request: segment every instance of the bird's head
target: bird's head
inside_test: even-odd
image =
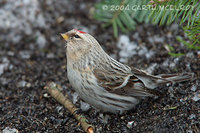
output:
[[[67,55],[71,54],[79,56],[81,56],[87,53],[92,49],[99,49],[100,46],[96,39],[94,37],[87,33],[76,29],[73,29],[65,33],[62,33],[61,35],[67,43],[66,45],[67,47]]]

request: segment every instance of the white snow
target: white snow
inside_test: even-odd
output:
[[[0,13],[0,27],[2,30],[3,31],[8,33],[4,35],[6,40],[6,41],[11,42],[17,43],[21,40],[22,36],[22,34],[34,36],[33,29],[38,28],[36,27],[43,28],[47,28],[48,26],[45,20],[45,18],[41,10],[39,0],[7,0],[5,1],[6,3],[2,5],[1,4]],[[8,32],[11,31],[13,32]]]
[[[41,47],[41,49],[45,47],[47,41],[46,40],[45,36],[38,31],[36,34],[37,38],[36,43],[37,44],[40,49]]]
[[[7,128],[3,129],[2,133],[18,133],[19,131],[18,130],[14,128],[6,127]]]
[[[9,61],[5,56],[2,60],[2,63],[0,65],[0,75],[2,75],[7,68],[8,70],[9,65]]]
[[[19,54],[20,55],[22,59],[30,59],[31,56],[29,51],[25,50],[24,51],[20,51]]]
[[[127,63],[128,59],[134,56],[134,55],[138,55],[142,57],[144,56],[148,59],[152,57],[154,54],[155,53],[151,50],[148,50],[144,45],[140,46],[138,46],[137,42],[133,41],[130,41],[129,37],[126,35],[121,35],[120,37],[119,35],[119,40],[117,44],[117,46],[120,50],[119,54],[120,58],[119,61],[125,63]]]
[[[196,92],[192,98],[192,100],[196,102],[200,100],[200,93],[198,92]]]
[[[153,36],[151,36],[147,37],[148,40],[151,44],[160,43],[162,44],[164,42],[165,38],[161,36],[155,35]]]
[[[154,63],[150,65],[146,70],[146,72],[149,72],[147,73],[153,74],[153,73],[155,69],[158,65],[157,63]]]
[[[138,53],[136,53],[137,44],[134,42],[130,42],[129,37],[125,35],[121,35],[119,38],[119,43],[118,41],[117,46],[120,50],[119,54],[120,58],[120,61],[123,62],[127,62],[128,57],[130,57]]]
[[[197,51],[197,55],[200,55],[200,51]]]

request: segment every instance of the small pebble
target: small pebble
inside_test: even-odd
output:
[[[196,116],[195,114],[191,114],[189,117],[189,119],[193,119],[197,117]]]
[[[58,106],[57,105],[56,110],[60,116],[63,116],[63,112],[64,114],[63,110],[63,106]]]
[[[19,54],[22,59],[30,59],[31,56],[30,51],[20,51]]]
[[[4,64],[0,64],[0,75],[2,75],[3,74],[5,69],[8,67],[8,63],[2,63]]]
[[[47,98],[51,97],[47,94],[49,93],[45,93],[44,92],[43,97]]]
[[[32,87],[31,86],[31,83],[27,83],[26,86],[28,88]]]
[[[125,116],[123,116],[119,117],[123,120],[125,119]]]
[[[135,122],[133,121],[131,121],[127,123],[127,127],[130,128],[132,128],[134,123],[135,126]]]
[[[194,85],[191,87],[191,91],[196,91],[197,87],[198,86]]]
[[[106,114],[104,116],[101,112],[101,114],[99,114],[99,118],[100,117],[102,122],[105,124],[107,124],[109,119],[112,118],[110,116]]]
[[[64,21],[64,17],[62,16],[61,16],[57,18],[56,21],[58,24],[62,23]]]
[[[14,56],[14,52],[10,51],[7,52],[8,56]]]
[[[88,103],[81,101],[80,102],[80,107],[82,111],[88,111],[90,109],[90,105]]]
[[[18,82],[17,86],[20,87],[25,87],[27,83],[25,80],[20,80],[22,81]]]
[[[78,94],[79,93],[74,92],[72,95],[73,99],[72,100],[73,104],[77,104],[75,103],[77,102],[79,97]]]
[[[200,51],[197,52],[198,58],[200,58]]]
[[[191,130],[187,130],[187,132],[185,133],[193,133],[193,131]]]
[[[196,102],[200,100],[200,93],[198,92],[196,92],[193,98],[192,97],[193,101],[195,101]]]
[[[51,59],[55,58],[55,55],[53,53],[49,53],[48,55],[47,53],[47,58]]]

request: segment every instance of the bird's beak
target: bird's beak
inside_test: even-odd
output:
[[[60,34],[64,39],[66,42],[69,38],[69,35],[66,33],[62,33]]]

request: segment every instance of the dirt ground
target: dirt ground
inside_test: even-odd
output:
[[[146,70],[154,74],[179,73],[189,72],[194,73],[196,78],[192,81],[176,84],[164,86],[157,88],[163,95],[162,97],[148,98],[144,99],[136,108],[122,115],[110,114],[103,114],[92,108],[85,112],[82,112],[95,128],[97,133],[124,132],[122,133],[137,132],[181,132],[196,133],[200,132],[200,51],[188,49],[182,44],[176,40],[176,36],[188,39],[179,26],[175,24],[163,27],[153,26],[149,24],[139,24],[135,31],[126,34],[120,33],[119,39],[114,39],[112,28],[102,28],[101,23],[91,18],[89,11],[95,2],[85,1],[70,1],[62,0],[58,1],[54,0],[34,0],[28,3],[26,0],[13,2],[12,0],[8,0],[0,2],[0,12],[4,12],[0,16],[0,112],[0,132],[12,131],[27,132],[65,132],[69,133],[80,132],[84,132],[78,123],[68,111],[47,94],[44,87],[48,81],[53,81],[61,85],[73,100],[73,92],[67,78],[65,47],[65,43],[58,34],[76,28],[88,32],[96,38],[108,54],[117,60],[121,60],[130,66]],[[124,49],[119,46],[121,40],[123,43],[124,37],[126,42],[136,45],[135,52],[131,51],[130,56],[123,56]],[[170,45],[174,47],[176,52],[180,52],[186,55],[178,57],[173,57],[169,55],[165,45]],[[80,107],[80,98],[75,106]],[[108,121],[104,116],[109,117]]]

